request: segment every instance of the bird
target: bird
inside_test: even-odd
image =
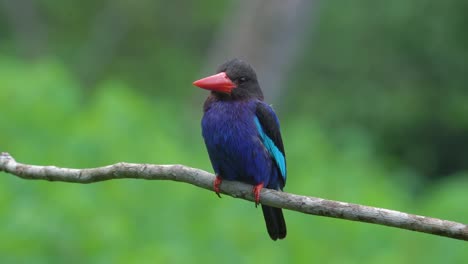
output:
[[[263,187],[282,191],[286,182],[286,157],[280,130],[279,120],[271,106],[264,102],[264,97],[257,78],[256,72],[250,64],[242,60],[236,58],[227,61],[218,67],[216,74],[197,80],[193,85],[211,91],[203,106],[203,115],[201,123],[202,134],[211,163],[216,176],[213,185],[215,193],[220,197],[220,187],[223,180],[238,181],[253,185],[253,194],[256,207],[260,202],[260,193]],[[287,231],[282,209],[268,206],[261,205],[268,234],[272,240],[285,239]]]

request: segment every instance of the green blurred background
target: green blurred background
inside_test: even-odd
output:
[[[294,193],[393,209],[468,223],[468,2],[463,0],[329,1],[180,1],[105,1],[3,0],[0,4],[0,151],[10,152],[19,162],[79,168],[102,166],[120,161],[161,164],[182,164],[212,171],[200,133],[201,108],[207,92],[191,86],[192,81],[214,71],[215,67],[229,57],[238,56],[255,65],[269,103],[273,104],[281,120],[289,173],[286,191]],[[0,263],[190,263],[194,262],[267,263],[462,263],[468,259],[467,242],[379,226],[312,216],[285,211],[289,236],[283,241],[272,242],[266,232],[260,210],[245,201],[225,197],[218,199],[213,193],[181,183],[153,181],[119,180],[87,185],[28,181],[0,172]]]

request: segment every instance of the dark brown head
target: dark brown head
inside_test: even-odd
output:
[[[263,94],[260,88],[255,71],[249,64],[239,59],[232,59],[218,67],[217,74],[195,81],[193,84],[198,87],[212,91],[213,95],[221,99],[236,100],[255,98],[263,100]]]

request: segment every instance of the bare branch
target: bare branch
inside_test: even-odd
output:
[[[468,225],[450,221],[404,213],[397,211],[312,197],[297,195],[263,188],[261,195],[261,203],[267,205],[291,210],[308,214],[331,217],[376,224],[432,234],[468,241]],[[90,183],[108,180],[127,178],[153,180],[170,180],[188,183],[205,189],[212,190],[214,175],[202,170],[181,165],[161,165],[122,163],[102,167],[87,169],[77,169],[61,168],[53,166],[38,166],[18,163],[7,153],[1,153],[0,158],[0,170],[17,176],[26,179],[57,181],[77,183]],[[252,186],[238,182],[223,181],[221,192],[233,197],[253,201],[252,192]]]

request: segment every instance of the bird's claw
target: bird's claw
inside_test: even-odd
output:
[[[260,183],[256,185],[253,188],[253,192],[255,204],[255,207],[257,207],[260,202],[260,193],[264,185],[263,183]]]
[[[216,194],[219,198],[221,198],[220,191],[220,186],[222,182],[222,178],[220,176],[216,176],[215,180],[214,181],[214,190]]]

